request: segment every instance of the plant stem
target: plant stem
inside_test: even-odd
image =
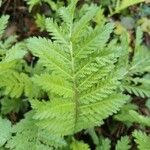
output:
[[[99,145],[99,139],[96,133],[94,128],[90,128],[87,130],[93,141],[93,142],[96,146]]]

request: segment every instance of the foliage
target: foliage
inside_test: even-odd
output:
[[[1,132],[0,137],[0,147],[4,145],[7,141],[8,140],[10,139],[11,135],[11,122],[5,119],[2,119],[0,116],[0,134]]]
[[[13,128],[11,132],[14,134],[15,132],[15,136],[12,135],[11,139],[9,141],[6,146],[8,148],[18,150],[32,149],[33,150],[41,150],[39,149],[48,150],[53,149],[52,145],[53,146],[58,147],[62,146],[61,147],[65,145],[65,141],[62,139],[61,138],[52,136],[51,133],[44,130],[39,129],[35,124],[35,122],[32,118],[32,112],[27,114],[26,115],[25,119],[21,120],[17,125],[13,126]]]
[[[132,137],[137,145],[138,150],[149,150],[150,147],[149,142],[150,138],[146,133],[139,130],[140,131],[135,130],[132,134]],[[131,141],[128,136],[122,136],[121,139],[117,140],[117,142],[115,146],[115,150],[128,150],[132,149],[131,145],[130,144]],[[101,140],[101,144],[97,146],[97,149],[95,150],[110,150],[111,148],[111,141],[109,139],[103,138]]]
[[[101,141],[101,143],[97,145],[96,150],[109,150],[111,147],[111,141],[110,140],[106,138],[107,139],[102,138]]]
[[[124,10],[129,7],[140,3],[148,2],[149,4],[149,1],[145,0],[129,0],[131,1],[127,0],[102,0],[101,3],[102,5],[106,7],[107,5],[110,11],[110,15],[115,15],[113,14],[119,13],[123,10]]]
[[[82,142],[77,141],[73,141],[73,144],[72,142],[70,148],[71,146],[71,150],[80,150],[78,149],[83,150],[90,150],[88,145]]]
[[[129,1],[125,0],[117,0],[115,11],[115,13],[117,13],[126,8],[133,5],[143,2],[145,2],[145,0],[133,0]]]
[[[29,10],[31,13],[31,9],[32,10],[34,6],[38,5],[42,5],[40,4],[45,3],[49,5],[53,10],[57,10],[63,3],[63,2],[54,3],[56,2],[53,0],[24,0],[28,2],[27,3],[29,6]]]
[[[128,137],[126,136],[122,137],[120,137],[122,138],[118,141],[115,149],[118,150],[128,150],[132,147],[129,145],[129,141],[130,142]]]
[[[119,47],[116,50],[116,56],[113,55],[113,49],[110,51],[109,47],[117,46],[116,42],[112,42],[106,47],[106,42],[108,41],[110,34],[114,28],[112,23],[100,24],[93,29],[88,25],[93,17],[98,12],[98,7],[94,5],[89,6],[88,10],[80,19],[73,22],[74,2],[66,8],[61,8],[60,13],[61,17],[64,21],[63,24],[65,28],[58,27],[58,24],[50,18],[46,19],[47,29],[54,41],[49,40],[45,38],[36,38],[36,37],[28,39],[28,47],[33,54],[39,58],[40,62],[46,67],[50,69],[51,73],[49,73],[38,75],[34,75],[33,82],[46,91],[52,93],[51,101],[44,102],[44,100],[40,102],[36,100],[31,101],[32,108],[36,111],[34,118],[38,121],[38,125],[42,128],[46,128],[55,134],[64,135],[72,134],[84,129],[95,126],[103,122],[102,120],[106,118],[113,113],[115,113],[126,101],[128,97],[117,92],[115,89],[117,89],[119,84],[121,67],[117,69],[117,64],[114,66],[120,54],[118,53]],[[87,62],[86,58],[91,56],[91,61]],[[57,126],[57,131],[52,128]],[[87,25],[88,27],[91,30],[87,30]],[[106,38],[102,38],[104,34]],[[105,53],[102,49],[106,49]],[[81,44],[80,41],[84,41]],[[55,120],[52,123],[51,120]],[[72,20],[69,19],[71,16]],[[95,117],[93,118],[93,113]]]
[[[148,33],[148,30],[144,30],[142,25],[138,26],[135,32],[135,41],[125,28],[119,26],[115,20],[106,18],[104,14],[104,8],[88,1],[82,6],[78,0],[68,0],[68,4],[66,7],[64,2],[56,2],[49,0],[28,0],[29,10],[30,11],[37,6],[47,3],[55,13],[52,18],[40,13],[36,15],[36,24],[46,36],[30,37],[19,42],[16,35],[7,37],[5,33],[9,18],[8,14],[0,16],[0,148],[14,150],[24,150],[28,149],[35,150],[88,150],[92,149],[101,150],[117,149],[115,150],[128,150],[133,148],[133,138],[139,150],[150,150],[148,141],[150,140],[146,129],[150,127],[149,108],[150,88],[150,52],[147,46],[143,43],[145,36],[143,31]],[[112,139],[111,135],[107,137],[103,135],[103,123],[105,126],[110,118],[113,124],[108,124],[108,130],[114,131],[113,122],[120,121],[130,130],[136,124],[141,130],[145,130],[145,132],[135,130],[130,136],[125,132],[116,137],[118,139]],[[117,13],[130,6],[143,2],[145,0],[127,1],[109,1],[110,4],[114,4],[115,8],[112,12],[109,17]],[[144,102],[147,100],[146,106],[144,111],[140,109],[134,98],[139,98]],[[83,134],[89,136],[92,142],[86,141],[82,136]],[[125,27],[129,30],[134,29],[134,25],[132,28]],[[120,32],[115,31],[120,27]],[[28,61],[31,56],[32,60]]]
[[[150,125],[150,117],[142,115],[137,112],[137,108],[133,105],[130,104],[126,105],[121,109],[121,112],[116,115],[115,114],[115,119],[116,119],[123,122],[128,123],[126,124],[133,123],[138,123],[142,125],[147,126],[149,127]]]
[[[140,150],[146,150],[150,149],[149,140],[150,142],[150,136],[146,135],[147,134],[141,131],[135,131],[134,130],[133,135],[135,139],[136,144],[137,142],[138,148]]]

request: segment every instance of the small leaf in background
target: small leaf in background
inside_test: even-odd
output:
[[[37,27],[39,27],[42,32],[46,27],[46,23],[45,20],[46,22],[46,17],[43,15],[37,14],[35,18],[37,20],[35,20]]]
[[[101,0],[100,3],[101,5],[106,6],[111,5],[111,0]]]
[[[146,33],[150,34],[150,19],[149,19],[145,17],[145,18],[140,19],[138,22],[139,25],[141,25],[141,28],[143,32],[148,32]]]
[[[121,11],[126,8],[139,3],[145,2],[145,0],[122,0],[120,3],[120,0],[118,0],[117,3],[117,5],[115,9],[115,13],[117,13]]]
[[[48,5],[49,3],[49,7],[50,6],[52,10],[56,11],[58,8],[58,4],[57,4],[54,2],[50,0],[44,0],[44,3],[45,1]],[[63,4],[64,3],[60,4],[63,5]],[[59,1],[59,3],[60,3],[60,2]]]
[[[111,148],[111,141],[107,138],[105,139],[101,139],[101,144],[99,144],[96,148],[96,150],[110,150]]]
[[[71,150],[90,150],[89,145],[81,141],[75,141],[77,140],[73,141],[71,145],[70,146]]]
[[[0,39],[2,37],[5,31],[6,27],[8,23],[9,17],[8,15],[2,15],[0,18]]]
[[[7,140],[11,137],[11,124],[9,120],[5,119],[2,119],[0,116],[0,147],[4,145]]]
[[[150,143],[149,145],[150,140],[150,136],[145,133],[145,132],[138,130],[140,131],[136,130],[135,130],[132,135],[133,135],[135,143],[136,143],[139,150],[150,150]]]
[[[126,29],[130,30],[134,28],[135,26],[135,20],[131,17],[122,17],[121,19],[121,23]]]
[[[150,98],[146,101],[146,105],[150,111]]]
[[[150,16],[150,6],[146,4],[145,4],[141,6],[139,12],[139,13],[141,16],[142,17]]]
[[[4,58],[4,62],[8,62],[19,59],[23,58],[27,52],[27,51],[24,44],[22,43],[18,43],[11,48],[9,50],[6,55],[5,60]]]
[[[126,33],[126,30],[120,22],[116,22],[115,26],[116,24],[115,33],[115,34],[120,35],[122,35],[125,31]]]
[[[101,24],[106,21],[106,19],[103,13],[104,13],[104,9],[100,9],[97,13],[94,19],[94,20],[97,24]]]
[[[29,5],[29,12],[31,12],[33,7],[36,5],[40,4],[41,2],[41,0],[27,0],[27,4]]]
[[[129,138],[128,136],[123,136],[125,137],[121,137],[121,139],[117,141],[117,146],[116,144],[115,150],[129,150],[131,147],[129,143],[130,143]]]
[[[21,107],[22,105],[23,107],[23,103],[22,100],[18,99],[11,99],[5,98],[3,99],[2,99],[1,103],[2,107],[1,105],[1,110],[2,114],[6,114],[12,112],[10,111],[17,112],[18,112]]]

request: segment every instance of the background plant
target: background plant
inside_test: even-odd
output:
[[[109,20],[103,15],[104,9],[94,4],[86,4],[80,8],[76,7],[77,1],[73,1],[66,7],[62,7],[57,11],[54,19],[45,17],[38,16],[42,23],[39,23],[39,27],[42,27],[42,31],[47,31],[48,35],[44,38],[40,37],[33,37],[21,42],[17,42],[17,36],[5,37],[4,33],[8,20],[9,16],[2,16],[0,29],[1,37],[1,61],[0,66],[1,72],[0,76],[1,98],[0,139],[0,143],[1,149],[34,149],[74,149],[104,149],[109,150],[111,147],[117,150],[122,149],[133,149],[136,143],[138,149],[144,150],[149,149],[149,138],[148,131],[150,124],[150,120],[147,112],[143,113],[135,102],[134,97],[142,99],[144,102],[150,95],[149,88],[150,54],[149,50],[143,42],[143,32],[140,26],[136,29],[136,34],[134,44],[130,45],[133,41],[131,36],[124,27],[120,26],[113,20]],[[123,127],[129,129],[134,128],[128,133],[125,129],[123,136],[119,136],[115,141],[103,133],[103,128],[111,118],[112,120],[108,127],[111,133],[116,129],[116,124],[120,121]],[[92,144],[84,139],[80,134],[84,134],[92,139]],[[27,60],[32,56],[31,62]],[[126,136],[130,134],[130,137]]]

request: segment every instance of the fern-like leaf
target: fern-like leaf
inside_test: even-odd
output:
[[[52,76],[51,74],[51,76],[47,74],[42,74],[41,76],[37,76],[37,75],[33,78],[33,82],[37,84],[38,86],[43,88],[43,90],[57,94],[61,96],[64,96],[64,98],[71,98],[73,94],[72,85],[68,82],[59,76],[54,75]]]
[[[138,149],[141,150],[149,150],[150,149],[150,145],[149,140],[150,142],[150,136],[146,135],[147,134],[141,131],[137,131],[137,130],[133,132],[133,137],[136,139],[134,139],[138,146]]]
[[[1,16],[0,19],[0,39],[3,34],[8,22],[9,16],[7,15],[3,16]]]
[[[110,140],[106,138],[107,139],[101,139],[101,144],[99,144],[96,148],[96,150],[110,150],[111,148],[111,141]]]
[[[114,28],[113,23],[103,23],[93,27],[91,23],[93,18],[100,9],[100,8],[95,5],[89,6],[79,18],[75,18],[74,13],[75,5],[77,1],[71,1],[71,3],[67,8],[63,7],[59,13],[63,22],[61,23],[49,18],[47,20],[47,30],[52,37],[52,41],[45,38],[38,38],[34,37],[27,40],[27,45],[32,54],[39,58],[38,64],[39,62],[48,70],[46,74],[36,75],[31,79],[35,83],[49,95],[50,99],[49,101],[45,101],[31,100],[32,107],[35,112],[34,119],[37,120],[37,125],[44,129],[46,128],[54,134],[62,136],[72,134],[87,128],[102,124],[104,119],[116,112],[125,104],[129,97],[122,94],[119,89],[120,81],[123,77],[122,68],[117,60],[123,53],[122,48],[118,45],[116,40],[109,42],[110,36]],[[68,20],[68,16],[72,17]]]
[[[18,73],[17,71],[11,70],[5,70],[0,76],[1,76],[0,81],[0,87],[5,90],[4,94],[7,95],[8,95],[13,98],[19,98],[25,91],[25,95],[29,97],[36,97],[37,94],[38,96],[38,88],[34,86],[32,86],[32,83],[30,79],[26,74],[22,73]]]
[[[19,99],[11,99],[6,97],[2,99],[1,100],[1,113],[3,114],[7,114],[11,112],[19,112],[20,108],[23,107],[23,101]]]
[[[143,97],[143,98],[146,97],[150,97],[150,93],[149,88],[148,86],[141,85],[143,86],[129,85],[123,85],[122,88],[131,94],[135,94],[136,96]]]
[[[71,150],[90,150],[89,145],[83,142],[74,140],[71,144],[71,146],[70,144]]]
[[[128,136],[123,136],[125,137],[121,137],[121,138],[117,143],[116,148],[115,146],[115,150],[128,150],[132,147],[129,145],[129,141],[130,143]]]
[[[131,65],[132,65],[130,69],[130,72],[134,74],[139,73],[146,72],[150,72],[150,66],[149,68],[150,60],[150,52],[148,48],[146,46],[142,45],[141,46],[142,36],[143,34],[141,29],[139,26],[136,32],[136,39],[135,48],[135,52],[132,63]]]
[[[11,122],[9,120],[5,119],[2,119],[0,116],[0,147],[4,145],[7,141],[8,140],[10,139],[11,135]]]
[[[147,126],[149,127],[150,125],[150,117],[146,116],[144,116],[140,114],[134,110],[127,110],[127,111],[120,113],[122,114],[118,114],[115,116],[115,120],[116,119],[123,122],[128,123],[138,123],[142,125]]]
[[[72,33],[72,39],[73,41],[77,39],[80,34],[86,29],[87,25],[89,22],[90,21],[91,21],[98,11],[98,7],[94,6],[96,5],[91,5],[88,9],[86,13],[82,16],[80,20],[76,21],[73,26]]]
[[[54,41],[60,44],[65,44],[66,46],[67,42],[67,39],[66,41],[64,33],[62,31],[62,27],[58,26],[59,25],[50,18],[47,18],[46,21],[46,28],[48,32],[49,32],[52,37],[53,40],[56,40]]]
[[[131,1],[123,0],[118,0],[117,3],[118,1],[117,5],[115,9],[115,13],[117,13],[130,6],[140,3],[145,2],[145,0],[129,0]]]
[[[48,66],[50,69],[55,71],[55,73],[61,75],[66,78],[71,78],[71,72],[70,74],[71,65],[70,63],[68,54],[63,50],[64,47],[59,46],[61,45],[52,44],[52,42],[51,41],[44,38],[34,38],[36,37],[29,39],[28,42],[29,43],[28,46],[31,51],[32,49],[32,53],[36,56],[41,58],[40,59],[41,63],[45,66]]]
[[[51,133],[44,130],[39,129],[35,124],[36,123],[32,118],[32,112],[26,114],[26,118],[22,120],[17,124],[14,127],[13,125],[12,133],[16,135],[11,137],[11,138],[6,145],[7,148],[18,150],[24,150],[28,149],[37,150],[43,149],[41,150],[52,150],[54,149],[53,146],[56,148],[62,147],[65,146],[66,143],[65,142],[62,138],[58,137],[55,136],[50,134]]]
[[[46,128],[55,133],[56,134],[66,135],[75,132],[79,131],[86,128],[95,126],[103,123],[103,119],[108,117],[110,115],[117,112],[120,107],[125,103],[128,98],[128,97],[119,94],[117,95],[113,95],[101,101],[81,106],[79,105],[76,109],[76,104],[70,100],[70,101],[66,100],[62,101],[58,100],[54,100],[51,102],[45,102],[31,101],[32,106],[36,113],[34,116],[35,119],[39,120],[38,125],[42,128]],[[50,125],[49,120],[53,120]],[[57,127],[57,130],[54,128]],[[101,108],[101,109],[98,108],[102,107]]]
[[[25,45],[23,43],[20,43],[16,44],[10,48],[8,52],[7,52],[5,57],[3,61],[3,63],[9,62],[14,60],[21,59],[24,57],[27,52],[25,48]]]

